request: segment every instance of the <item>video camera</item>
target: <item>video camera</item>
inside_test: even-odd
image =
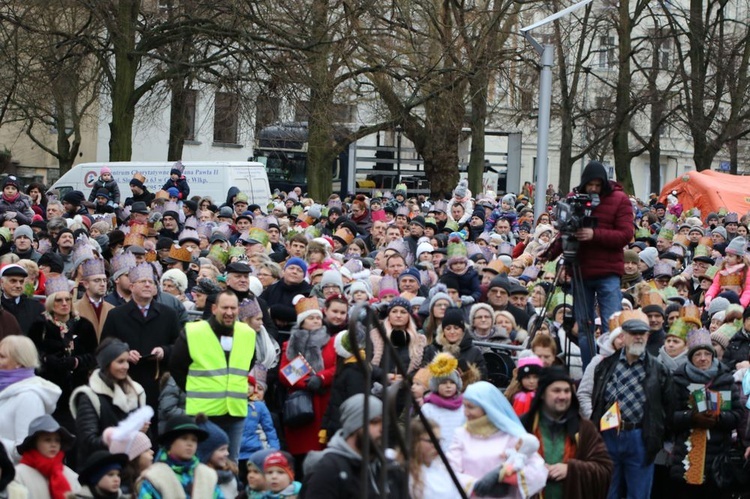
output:
[[[598,194],[585,194],[577,193],[573,196],[559,201],[556,206],[555,211],[555,226],[561,234],[563,249],[563,255],[566,261],[570,263],[575,263],[578,250],[580,243],[574,234],[581,228],[595,228],[597,224],[597,219],[591,215],[592,211],[600,204],[600,199]]]

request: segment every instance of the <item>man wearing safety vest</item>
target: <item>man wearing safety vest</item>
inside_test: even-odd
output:
[[[202,412],[226,432],[230,440],[229,445],[230,459],[237,461],[244,423],[248,410],[247,398],[248,386],[247,380],[254,354],[256,337],[255,331],[247,325],[238,321],[238,297],[230,290],[220,293],[212,307],[212,317],[207,320],[188,323],[175,344],[170,362],[171,374],[178,386],[186,392],[186,413],[192,416]]]

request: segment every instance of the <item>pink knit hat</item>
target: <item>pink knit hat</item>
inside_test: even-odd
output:
[[[109,451],[113,454],[123,453],[128,455],[129,460],[131,461],[137,458],[142,454],[152,448],[152,444],[148,437],[144,433],[139,431],[133,434],[131,438],[127,440],[114,440],[109,443]],[[104,440],[107,441],[106,429],[105,431]]]
[[[111,170],[110,168],[105,166],[100,169],[100,175],[109,174],[111,174]]]

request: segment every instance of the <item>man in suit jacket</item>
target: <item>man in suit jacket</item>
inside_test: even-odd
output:
[[[107,290],[107,278],[103,259],[90,259],[85,261],[81,264],[82,272],[82,283],[85,289],[85,293],[75,304],[75,308],[78,312],[80,316],[85,318],[90,321],[96,330],[97,340],[100,340],[102,329],[110,311],[115,308],[113,305],[103,300]]]
[[[168,365],[172,347],[179,335],[180,325],[176,311],[158,303],[154,298],[157,292],[153,267],[147,263],[142,263],[129,271],[128,276],[130,282],[131,300],[109,312],[102,331],[101,340],[113,336],[129,345],[130,376],[145,388],[147,404],[153,407],[158,407],[159,379],[161,373]],[[152,427],[155,431],[157,421],[153,421]]]

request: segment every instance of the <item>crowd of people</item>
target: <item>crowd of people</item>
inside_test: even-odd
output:
[[[190,189],[178,162],[160,192],[150,193],[141,173],[130,179],[131,196],[124,196],[105,167],[90,192],[49,193],[40,183],[23,186],[11,175],[3,181],[0,202],[0,409],[0,498],[307,498],[394,497],[634,498],[746,497],[750,488],[750,401],[750,283],[747,233],[750,214],[684,210],[674,195],[642,201],[626,194],[597,161],[587,164],[575,193],[595,198],[582,226],[558,231],[555,208],[568,197],[547,188],[547,205],[534,216],[533,185],[526,183],[521,194],[472,193],[463,179],[447,201],[413,194],[401,183],[392,191],[313,200],[300,190],[274,193],[268,206],[253,205],[246,194],[232,187],[224,200],[214,200]],[[570,238],[580,245],[571,264]],[[501,373],[498,358],[513,364]]]

